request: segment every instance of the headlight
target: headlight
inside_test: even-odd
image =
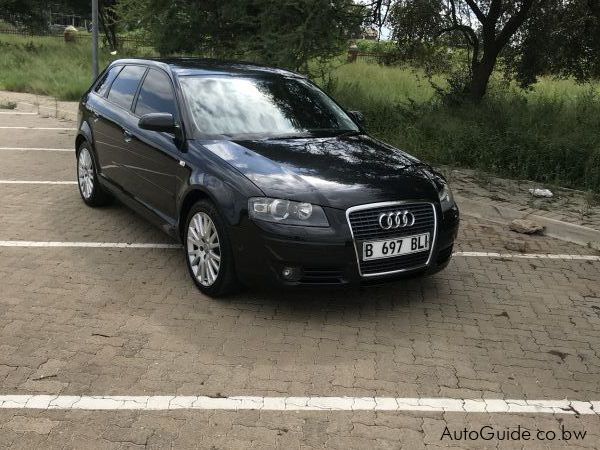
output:
[[[308,203],[291,201],[287,200],[262,197],[249,198],[248,205],[249,216],[253,219],[290,225],[299,225],[317,227],[328,227],[329,223],[323,209],[319,206]]]
[[[452,192],[450,188],[446,182],[442,182],[441,190],[438,191],[438,193],[441,205],[443,211],[450,209],[454,203]]]

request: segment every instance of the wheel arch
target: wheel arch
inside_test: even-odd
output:
[[[80,147],[83,142],[87,142],[90,146],[93,154],[95,153],[95,149],[92,130],[89,124],[84,120],[81,124],[77,133],[75,141],[75,148],[76,156]]]
[[[208,192],[199,187],[193,187],[184,196],[179,209],[178,220],[178,233],[179,237],[183,240],[183,236],[187,217],[192,206],[196,203],[201,200],[210,200],[218,209],[218,204],[214,200],[211,195],[208,194]]]

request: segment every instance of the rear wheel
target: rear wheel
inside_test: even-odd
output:
[[[191,276],[200,291],[210,296],[217,297],[226,295],[235,291],[238,285],[235,273],[232,249],[226,229],[219,213],[211,202],[203,200],[196,203],[190,210],[186,223],[184,242],[187,266]]]
[[[98,181],[97,172],[91,150],[87,142],[83,142],[80,146],[77,153],[77,174],[79,191],[82,198],[85,203],[90,206],[99,206],[107,204],[111,201],[111,197],[100,185]]]

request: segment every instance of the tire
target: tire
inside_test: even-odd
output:
[[[106,205],[111,202],[112,198],[102,187],[99,183],[98,178],[96,165],[92,151],[88,142],[84,141],[79,147],[77,151],[77,176],[79,192],[83,201],[89,206],[93,207]]]
[[[191,277],[199,290],[206,295],[213,297],[222,297],[235,292],[239,286],[236,276],[232,248],[223,219],[217,209],[210,201],[202,200],[194,204],[188,214],[183,235],[186,264]]]

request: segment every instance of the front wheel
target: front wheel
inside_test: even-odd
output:
[[[103,190],[98,181],[97,172],[91,150],[88,143],[84,141],[79,148],[77,154],[77,174],[79,191],[82,198],[85,203],[90,206],[101,206],[109,203],[111,199],[110,195]]]
[[[196,203],[191,209],[187,217],[184,239],[187,266],[191,276],[199,290],[205,294],[214,297],[224,296],[233,292],[237,289],[238,285],[235,273],[232,249],[223,220],[213,204],[208,201],[204,200]]]

